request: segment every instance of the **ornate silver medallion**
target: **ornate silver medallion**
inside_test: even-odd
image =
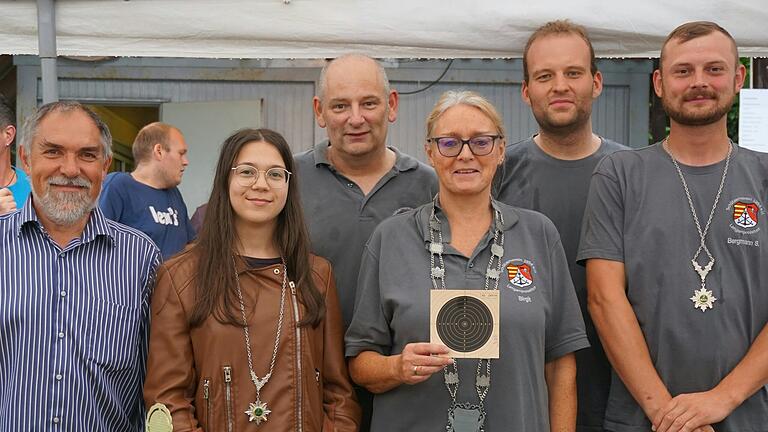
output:
[[[249,404],[248,409],[244,412],[248,417],[248,422],[254,422],[258,425],[268,420],[267,417],[272,411],[267,408],[267,404],[260,400],[260,391],[269,381],[274,371],[277,353],[280,340],[281,331],[283,324],[285,300],[287,280],[287,269],[283,260],[280,306],[276,334],[269,370],[264,377],[259,378],[253,370],[253,365],[248,326],[238,272],[235,272],[236,285],[240,309],[241,310],[250,378],[256,389],[256,401]],[[293,282],[289,282],[292,289],[294,288]],[[279,274],[279,270],[275,270],[275,274]]]
[[[712,309],[714,303],[717,299],[713,294],[713,292],[704,288],[694,291],[694,295],[689,299],[694,303],[694,307],[704,312],[708,309]]]
[[[268,420],[267,417],[272,411],[267,408],[267,404],[258,400],[255,402],[249,404],[249,408],[244,412],[249,418],[249,422],[255,422],[257,425]]]
[[[484,432],[483,426],[486,415],[484,404],[491,382],[491,359],[478,359],[475,380],[475,388],[480,404],[457,403],[457,394],[460,382],[458,364],[454,358],[453,364],[444,368],[444,382],[451,398],[451,405],[448,411],[446,432]],[[429,224],[430,228],[430,274],[433,288],[446,290],[443,239],[440,220],[435,213],[437,197],[433,203]],[[501,213],[497,210],[493,213],[493,242],[491,246],[491,255],[485,274],[485,290],[493,289],[497,291],[501,273],[502,259],[504,255],[504,234],[502,230],[503,220]],[[483,372],[483,363],[486,364]],[[493,280],[493,288],[490,287]],[[496,263],[494,268],[494,259]]]
[[[450,409],[448,413],[448,420],[446,428],[446,432],[482,432],[486,414],[479,405],[466,404],[459,404]]]
[[[708,274],[713,268],[716,261],[706,245],[706,238],[716,209],[724,187],[731,157],[733,148],[733,144],[729,141],[729,147],[719,187],[717,192],[704,229],[702,229],[695,209],[689,189],[679,165],[668,147],[669,141],[667,136],[662,145],[670,157],[675,167],[683,187],[696,228],[700,239],[699,246],[695,253],[691,262],[695,271],[699,275],[701,282],[701,288],[694,291],[694,295],[689,299],[694,303],[694,307],[704,312],[708,309],[713,309],[713,303],[717,300],[713,295],[712,291],[706,289],[706,278]],[[708,257],[708,262],[702,267],[698,262],[698,258],[703,251]]]

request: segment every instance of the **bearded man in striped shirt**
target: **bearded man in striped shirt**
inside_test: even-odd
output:
[[[111,163],[111,135],[106,125],[89,109],[75,102],[55,102],[41,107],[25,124],[19,154],[32,185],[32,194],[19,210],[0,217],[0,395],[0,431],[143,431],[144,410],[141,393],[144,378],[147,343],[149,299],[160,257],[159,249],[143,233],[104,218],[96,204],[102,181]]]

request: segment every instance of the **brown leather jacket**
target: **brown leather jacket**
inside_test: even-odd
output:
[[[296,326],[297,314],[301,320],[303,308],[290,288],[286,292],[283,325],[274,373],[261,391],[261,399],[271,411],[266,422],[259,424],[249,423],[245,410],[256,400],[256,388],[250,379],[243,327],[222,324],[210,316],[200,327],[190,328],[187,322],[194,303],[194,289],[189,281],[196,261],[191,254],[184,254],[165,263],[160,269],[151,307],[151,327],[144,397],[147,408],[158,402],[165,404],[172,414],[175,432],[302,431],[357,431],[360,413],[348,375],[343,350],[343,331],[334,280],[330,264],[320,257],[311,256],[315,284],[324,296],[327,310],[325,318],[318,327]],[[256,270],[246,269],[243,263],[239,275],[249,327],[254,373],[263,378],[269,370],[278,320],[282,277],[282,264]]]

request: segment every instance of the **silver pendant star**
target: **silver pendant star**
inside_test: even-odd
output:
[[[713,309],[713,303],[718,299],[713,296],[713,292],[703,287],[699,290],[695,290],[694,295],[689,299],[694,303],[694,307],[704,312],[708,309]]]
[[[258,426],[261,422],[265,422],[268,420],[267,417],[272,411],[267,408],[267,404],[258,400],[253,403],[249,403],[249,408],[244,413],[249,416],[248,422],[255,422]]]

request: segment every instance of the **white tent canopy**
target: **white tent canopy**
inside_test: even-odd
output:
[[[520,57],[526,40],[532,30],[548,20],[567,18],[588,28],[599,57],[657,57],[660,45],[668,33],[680,23],[696,20],[715,20],[736,37],[742,56],[768,56],[768,39],[764,27],[768,19],[768,5],[758,0],[698,0],[675,2],[656,0],[635,1],[567,0],[528,2],[512,0],[483,0],[461,1],[438,0],[151,0],[56,0],[57,54],[69,56],[131,56],[219,58],[324,58],[350,52],[361,52],[378,57],[433,58]],[[0,2],[0,54],[38,54],[37,8],[34,0],[4,1]]]

